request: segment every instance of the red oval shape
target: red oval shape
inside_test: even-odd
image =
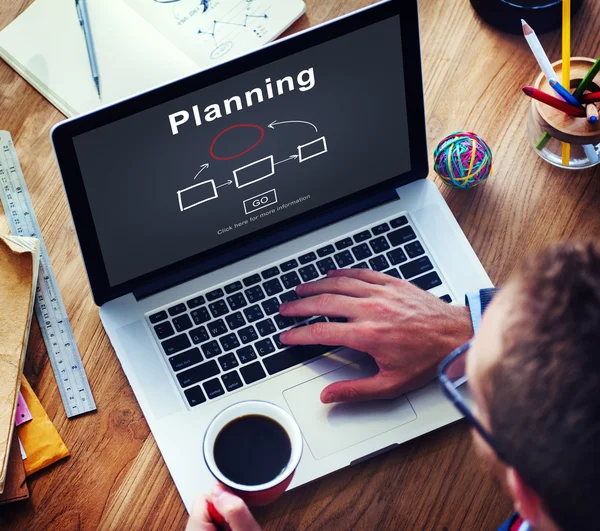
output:
[[[247,153],[256,147],[263,140],[265,133],[264,129],[261,126],[253,124],[236,124],[228,127],[219,133],[211,143],[209,152],[210,156],[216,160],[223,161],[231,160],[241,156]],[[261,133],[260,137],[256,143],[251,146],[247,149],[239,153],[229,157],[220,157],[214,154],[213,150],[216,142],[223,134],[230,130],[234,129],[240,127],[247,127],[259,129]]]

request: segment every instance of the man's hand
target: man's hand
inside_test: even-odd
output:
[[[230,492],[218,483],[211,491],[210,496],[198,495],[195,500],[185,531],[216,531],[225,526],[218,527],[209,514],[208,504],[210,500],[218,512],[224,519],[231,531],[261,531],[260,527],[253,517],[245,503],[241,499]]]
[[[326,387],[321,394],[321,402],[326,403],[354,401],[378,398],[392,398],[428,383],[435,377],[436,369],[441,359],[455,348],[470,339],[473,332],[468,308],[452,306],[406,281],[366,269],[343,269],[328,272],[328,278],[297,286],[296,292],[303,299],[280,305],[280,313],[285,316],[314,316],[345,317],[349,323],[319,323],[287,331],[281,335],[281,342],[292,345],[315,344],[347,347],[369,353],[379,365],[379,374],[369,378],[336,382]]]

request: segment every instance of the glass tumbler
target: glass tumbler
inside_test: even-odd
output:
[[[532,99],[527,126],[527,135],[530,143],[541,158],[558,167],[570,169],[584,169],[597,165],[600,161],[600,121],[591,124],[586,117],[576,117],[568,116],[563,112],[536,100]],[[576,57],[571,59],[571,91],[575,90],[595,61],[589,58]],[[550,86],[544,75],[540,74],[535,83],[535,87],[556,97],[556,93]],[[568,165],[563,165],[562,156],[562,143],[568,143],[570,147],[570,156]],[[587,92],[595,92],[600,91],[600,75],[598,75],[589,86]],[[562,61],[557,61],[553,66],[559,82],[562,78]]]

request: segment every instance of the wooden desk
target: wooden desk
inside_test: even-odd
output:
[[[0,509],[0,527],[12,529],[182,529],[188,517],[105,333],[90,294],[76,238],[49,140],[50,128],[63,116],[3,62],[0,66],[0,127],[12,133],[98,406],[98,413],[72,420],[66,418],[37,324],[33,327],[25,372],[71,451],[72,457],[30,478],[31,500]],[[502,283],[524,256],[558,239],[589,238],[600,234],[600,175],[597,170],[571,173],[548,166],[535,155],[525,138],[528,102],[519,89],[535,79],[538,69],[523,38],[504,35],[480,23],[467,0],[423,0],[420,5],[426,103],[430,152],[443,135],[462,129],[475,131],[488,141],[494,150],[496,173],[487,184],[470,191],[453,191],[436,182],[494,282]],[[450,529],[495,529],[511,510],[511,504],[479,466],[471,449],[468,430],[462,422],[404,445],[396,450],[288,493],[278,503],[255,512],[265,529]],[[574,22],[573,49],[576,55],[598,56],[599,52],[596,36],[600,21],[600,6],[589,0]],[[291,29],[296,31],[369,4],[369,0],[307,0],[307,15]],[[0,27],[4,27],[29,4],[29,0],[5,0],[0,7]],[[560,38],[557,32],[541,38],[552,60],[560,57]],[[6,231],[5,218],[1,218],[0,230]]]

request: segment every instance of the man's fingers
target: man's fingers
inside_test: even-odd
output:
[[[360,340],[353,324],[320,322],[314,324],[292,329],[281,334],[280,339],[284,344],[293,345],[313,345],[344,346],[360,350],[359,344]]]
[[[186,531],[216,531],[216,528],[212,522],[208,512],[208,500],[206,496],[202,495],[198,495],[195,499],[193,505],[186,527]]]
[[[373,294],[376,288],[373,284],[349,277],[345,276],[338,276],[336,277],[330,277],[312,282],[301,284],[296,287],[297,294],[302,297],[308,297],[326,293],[342,295],[353,297],[367,297]]]
[[[428,370],[411,377],[400,377],[397,375],[385,375],[380,373],[372,377],[362,379],[341,381],[333,383],[323,389],[320,396],[322,403],[329,403],[352,402],[374,399],[391,399],[428,384],[435,378],[435,371]]]
[[[360,313],[357,307],[358,299],[341,295],[326,293],[282,304],[279,309],[280,313],[285,316],[294,316],[298,317],[309,316],[318,316],[323,315],[333,317],[342,317],[351,318],[356,316]]]
[[[379,373],[371,377],[361,379],[340,381],[329,385],[322,390],[320,397],[323,403],[353,402],[374,399],[392,398],[399,395],[395,390],[395,383]]]
[[[361,280],[361,281],[377,285],[386,285],[391,283],[394,279],[388,275],[368,269],[355,268],[357,269],[339,269],[328,271],[328,278],[336,278],[343,277]]]
[[[222,515],[232,531],[261,531],[261,528],[255,520],[246,504],[238,497],[229,492],[222,485],[216,485],[211,492],[211,499],[216,510]]]

